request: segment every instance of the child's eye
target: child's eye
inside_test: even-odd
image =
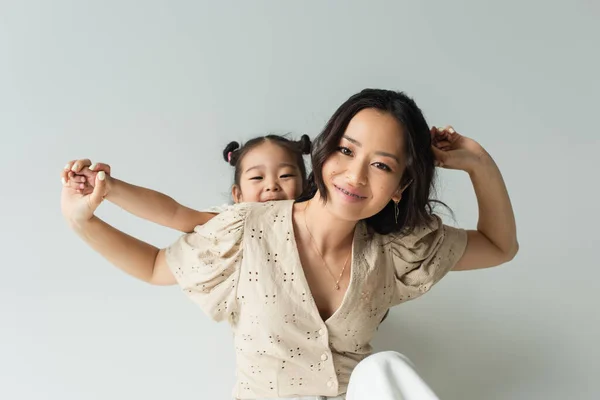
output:
[[[261,176],[257,176],[249,178],[251,180],[261,180],[264,178]]]
[[[341,147],[338,147],[338,151],[343,154],[349,156],[353,155],[352,154],[352,151],[348,148],[343,146],[339,146]]]
[[[377,162],[373,164],[376,168],[389,172],[391,171],[391,168],[385,164],[380,162]]]
[[[295,175],[293,174],[284,174],[279,177],[281,178],[286,178],[295,177]]]

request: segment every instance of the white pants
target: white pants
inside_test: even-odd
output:
[[[308,396],[289,398],[282,398],[278,400],[410,400],[440,400],[419,375],[416,371],[414,366],[408,358],[398,352],[386,351],[374,354],[364,359],[356,366],[351,375],[346,395],[336,397],[316,396]]]
[[[439,400],[432,390],[418,374],[410,360],[402,354],[391,351],[387,351],[374,354],[366,358],[358,364],[352,372],[345,400],[365,400],[369,399],[388,400]]]

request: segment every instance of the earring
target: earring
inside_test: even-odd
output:
[[[398,205],[399,201],[394,201],[394,210],[395,220],[396,226],[398,223],[399,210]]]

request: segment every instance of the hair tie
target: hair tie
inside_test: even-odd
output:
[[[232,151],[229,151],[227,154],[228,162],[231,163]]]

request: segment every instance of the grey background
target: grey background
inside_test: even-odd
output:
[[[316,135],[334,110],[350,95],[365,87],[400,89],[413,95],[433,125],[450,125],[481,142],[498,161],[508,185],[518,221],[521,252],[510,265],[484,271],[452,273],[427,296],[397,308],[379,330],[376,349],[394,349],[409,355],[442,399],[598,399],[598,278],[598,120],[600,11],[597,2],[480,1],[302,1],[218,2],[195,1],[55,1],[0,1],[0,163],[3,173],[0,214],[2,257],[0,287],[0,399],[229,399],[233,383],[234,351],[227,325],[211,323],[176,287],[154,288],[129,278],[91,251],[68,229],[59,212],[60,170],[69,159],[84,157],[111,163],[115,177],[164,191],[185,204],[199,208],[226,202],[233,173],[219,155],[226,142],[268,132]],[[459,226],[474,227],[477,219],[476,201],[465,173],[443,172],[439,195],[454,209]],[[179,233],[141,221],[106,203],[98,214],[123,230],[161,247],[170,244]]]

